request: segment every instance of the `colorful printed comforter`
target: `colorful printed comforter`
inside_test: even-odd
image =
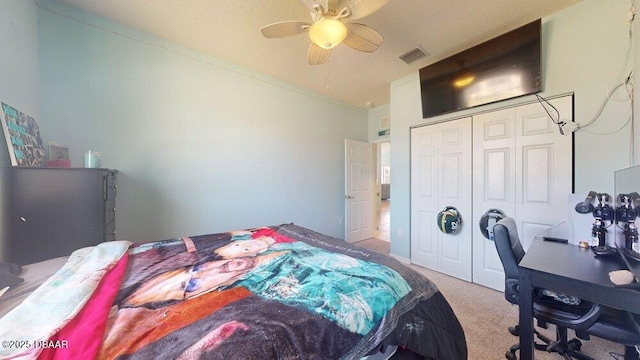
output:
[[[85,292],[74,311],[66,311],[47,331],[14,333],[0,330],[0,336],[24,342],[0,347],[0,356],[7,358],[56,358],[151,359],[161,358],[184,359],[357,359],[386,344],[402,345],[430,359],[467,359],[467,350],[463,331],[448,303],[431,282],[395,260],[291,224],[281,226],[190,237],[133,245],[123,257],[115,256],[98,265],[92,260],[89,273],[99,270],[103,280],[93,280]],[[29,317],[29,299],[0,320],[0,329],[19,318],[24,325]],[[54,294],[61,281],[49,281],[43,285],[47,294]],[[82,282],[87,276],[75,276]]]

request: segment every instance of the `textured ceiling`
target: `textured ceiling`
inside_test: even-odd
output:
[[[365,53],[354,50],[343,44],[334,48],[327,64],[311,66],[307,63],[308,38],[306,34],[280,39],[265,39],[258,29],[271,23],[289,20],[310,21],[310,13],[296,0],[56,0],[108,19],[201,51],[352,105],[364,109],[389,103],[389,83],[429,64],[529,22],[553,13],[579,2],[577,0],[392,0],[380,10],[357,21],[374,28],[385,38],[382,45],[375,53]],[[400,60],[398,56],[419,46],[431,56],[408,65]]]

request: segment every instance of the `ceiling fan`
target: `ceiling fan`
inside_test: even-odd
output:
[[[363,24],[351,22],[352,21],[367,16],[378,10],[386,4],[389,0],[299,0],[302,4],[310,10],[313,23],[302,21],[284,21],[265,26],[260,30],[266,38],[282,38],[301,34],[307,32],[311,40],[311,44],[308,51],[308,60],[311,65],[323,64],[328,60],[332,48],[343,42],[354,49],[365,52],[373,52],[382,44],[383,38],[377,31]]]

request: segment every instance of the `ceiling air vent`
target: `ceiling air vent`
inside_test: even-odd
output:
[[[419,48],[415,48],[399,56],[399,58],[407,64],[410,64],[418,60],[425,58],[430,55],[426,53],[426,52]]]

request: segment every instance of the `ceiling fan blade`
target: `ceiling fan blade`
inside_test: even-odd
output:
[[[347,17],[349,20],[353,20],[361,18],[369,15],[373,13],[381,8],[388,3],[389,0],[341,0],[336,7],[339,9],[346,7],[350,9],[351,15]]]
[[[315,65],[324,64],[328,59],[331,53],[331,49],[324,49],[313,43],[311,44],[308,51],[308,60],[310,65]]]
[[[308,22],[298,21],[285,21],[271,24],[263,27],[260,30],[266,38],[280,38],[297,35],[308,31],[310,25]]]
[[[349,46],[357,50],[365,52],[373,52],[378,49],[378,47],[382,45],[383,41],[383,37],[375,30],[363,24],[355,23],[347,23],[346,26],[348,31],[347,35],[343,41]]]

